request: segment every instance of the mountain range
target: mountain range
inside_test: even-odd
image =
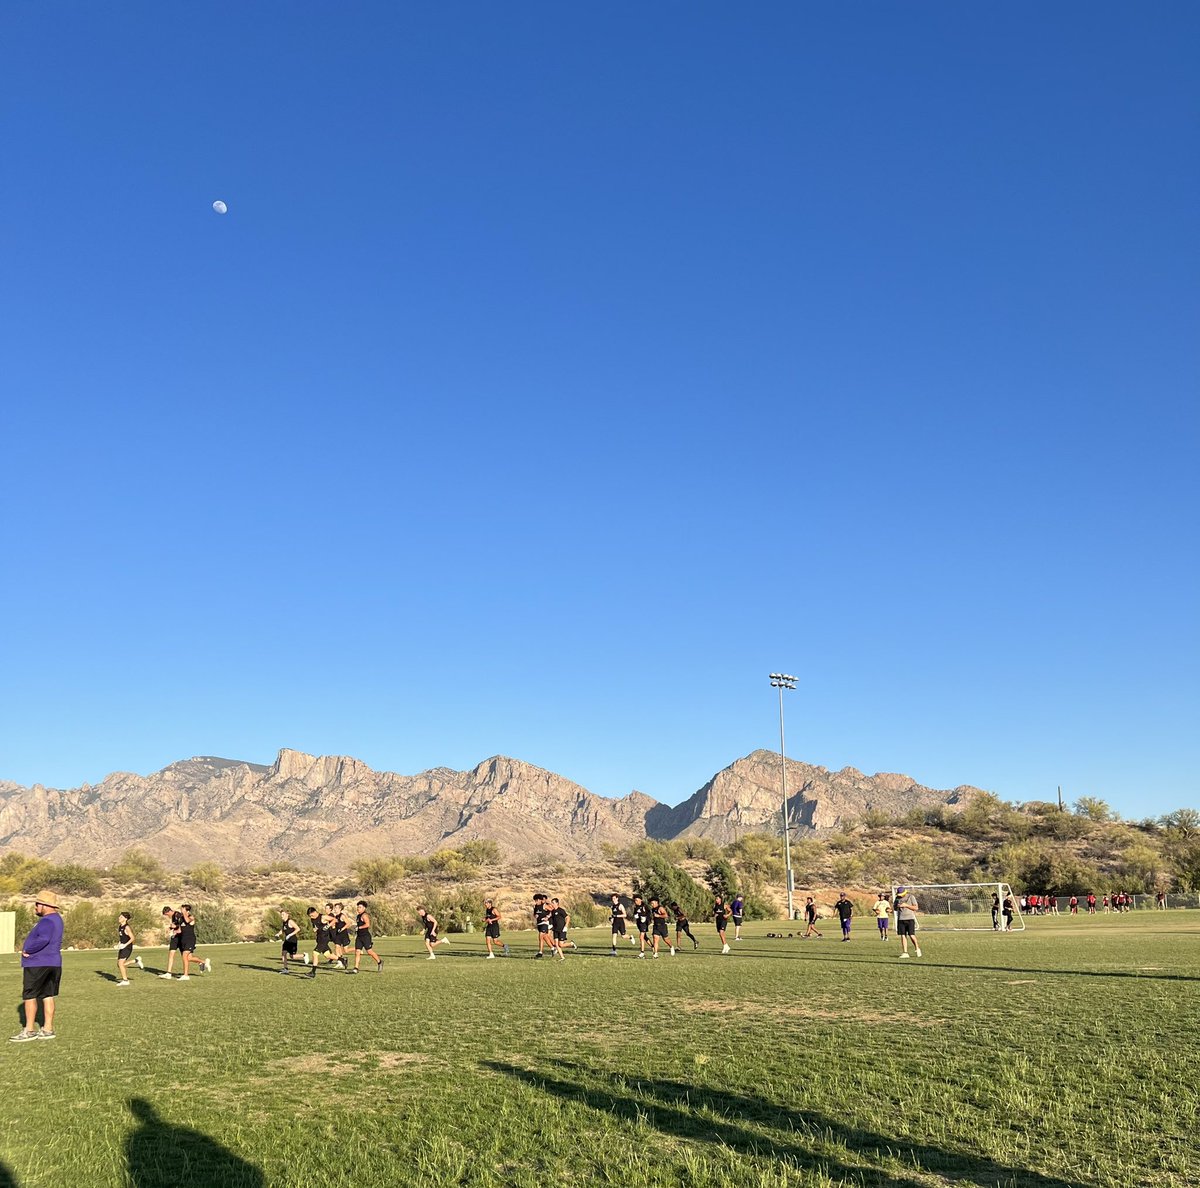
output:
[[[496,756],[465,772],[439,767],[411,776],[373,770],[359,760],[343,756],[315,756],[283,748],[271,766],[207,756],[176,762],[149,776],[115,772],[98,784],[65,790],[0,781],[0,849],[105,867],[130,848],[143,849],[177,870],[208,860],[230,868],[283,859],[320,869],[344,870],[355,858],[423,853],[477,839],[494,840],[509,858],[575,860],[598,857],[606,845],[624,848],[639,840],[702,837],[724,844],[748,832],[781,829],[779,754],[759,749],[727,766],[678,807],[667,806],[636,790],[621,798],[602,797],[554,773],[515,759]],[[946,792],[927,788],[900,774],[867,775],[848,767],[837,771],[788,760],[789,813],[795,836],[819,835],[872,808],[895,815],[917,806],[963,803],[977,790],[966,785]]]

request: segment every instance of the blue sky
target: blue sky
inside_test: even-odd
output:
[[[0,778],[67,786],[202,753],[269,762],[278,746],[347,754],[405,773],[510,753],[609,794],[636,788],[675,803],[740,754],[779,744],[771,670],[801,677],[788,702],[788,754],[814,763],[905,772],[934,787],[974,782],[1013,800],[1097,794],[1134,818],[1197,802],[1198,724],[1197,106],[1195,5],[651,5],[73,6],[21,3],[6,8],[0,62],[4,154],[0,516]]]

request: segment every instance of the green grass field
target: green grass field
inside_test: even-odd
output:
[[[273,945],[214,947],[215,973],[180,985],[137,973],[128,989],[111,983],[112,953],[67,954],[56,1041],[3,1045],[0,1185],[546,1185],[987,1185],[1071,1186],[1196,1185],[1200,1176],[1200,912],[1032,921],[1025,935],[923,933],[924,959],[902,962],[858,920],[854,941],[766,939],[783,925],[755,925],[730,957],[719,956],[711,926],[696,929],[704,949],[657,961],[608,958],[607,930],[578,931],[582,951],[561,962],[532,960],[532,934],[509,934],[515,957],[485,963],[479,937],[459,936],[430,963],[415,937],[383,940],[384,975],[278,976]],[[20,976],[15,958],[2,959],[0,983],[16,1031]],[[162,950],[145,951],[147,968],[163,968]]]

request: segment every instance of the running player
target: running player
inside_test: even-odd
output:
[[[129,912],[121,912],[118,916],[118,938],[117,963],[119,974],[118,986],[128,986],[128,961],[132,955],[135,938],[129,925],[131,918]],[[141,969],[141,961],[138,957],[135,962]]]
[[[807,939],[811,936],[821,937],[822,933],[816,929],[817,913],[814,901],[812,897],[807,897],[804,912],[804,917],[807,923],[806,930],[802,935],[801,939]]]
[[[288,961],[296,958],[298,950],[300,930],[298,922],[291,918],[287,910],[280,909],[281,928],[276,934],[276,938],[281,940],[281,967],[278,972],[282,974],[288,974]]]
[[[644,959],[647,946],[647,939],[651,917],[650,912],[641,895],[634,894],[633,899],[633,909],[632,918],[639,935],[639,959]]]
[[[1088,913],[1090,915],[1096,914],[1096,904],[1097,900],[1093,892],[1089,892],[1086,898]]]
[[[349,927],[349,921],[345,913],[344,905],[339,902],[333,905],[333,921],[331,931],[331,939],[340,964],[343,968],[347,968],[348,962],[348,954],[351,941]]]
[[[739,891],[734,897],[731,904],[731,913],[735,931],[734,942],[742,940],[741,932],[744,914],[744,897]]]
[[[538,951],[534,959],[543,958],[545,949],[549,949],[554,953],[555,947],[550,936],[550,910],[547,904],[547,897],[541,893],[536,893],[533,898],[533,917],[538,937]]]
[[[180,934],[184,921],[181,913],[173,910],[169,905],[163,907],[161,915],[164,919],[164,926],[166,930],[168,945],[167,970],[158,976],[163,979],[172,979],[175,956],[179,950]]]
[[[324,906],[323,918],[326,926],[326,934],[331,955],[330,960],[336,968],[345,969],[346,965],[344,958],[344,953],[339,953],[335,940],[335,936],[337,928],[335,917],[335,905],[328,901]]]
[[[618,938],[626,938],[626,921],[628,917],[627,911],[618,894],[614,893],[611,897],[611,956],[615,957],[617,953]],[[631,945],[635,943],[634,938],[628,937]]]
[[[437,933],[438,923],[436,918],[423,906],[418,906],[417,911],[424,928],[424,942],[429,954],[428,959],[432,960],[436,957],[433,951],[438,944],[449,943],[448,938],[440,938]]]
[[[722,955],[730,953],[730,947],[726,939],[726,930],[728,922],[728,909],[722,896],[718,894],[715,898],[713,910],[716,930],[722,943]]]
[[[671,957],[676,954],[675,948],[670,946],[668,935],[668,913],[666,908],[661,904],[657,898],[652,897],[649,903],[650,915],[652,923],[652,935],[653,959],[658,959],[660,942],[665,943],[669,949]]]
[[[500,927],[502,917],[492,899],[485,899],[484,906],[485,940],[488,952],[487,959],[495,959],[494,945],[500,941],[501,932]],[[502,944],[503,955],[508,956],[509,952],[507,944]]]
[[[570,918],[567,909],[560,904],[559,899],[555,897],[550,900],[549,919],[550,923],[553,947],[559,959],[565,959],[565,949],[567,942],[567,930]]]
[[[197,941],[197,923],[190,904],[181,904],[180,912],[183,918],[183,923],[180,930],[179,947],[182,956],[183,970],[179,980],[190,980],[190,970],[194,965],[200,973],[210,972],[210,961],[197,958],[195,952]]]
[[[356,928],[354,944],[355,956],[354,968],[348,972],[356,975],[359,971],[359,966],[362,953],[366,952],[377,964],[377,973],[382,973],[383,965],[383,959],[374,950],[371,929],[371,922],[366,901],[359,900],[356,904]]]
[[[323,961],[336,965],[336,960],[330,952],[330,944],[329,919],[315,907],[309,907],[306,913],[314,932],[314,948],[311,958],[306,952],[303,956],[304,963],[312,966],[308,976],[315,977],[317,966]]]
[[[699,948],[698,942],[691,932],[689,919],[684,911],[677,902],[673,901],[668,905],[675,918],[675,949],[679,949],[681,945],[681,936],[685,934],[692,940],[694,950]]]

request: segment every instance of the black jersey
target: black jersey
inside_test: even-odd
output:
[[[133,940],[133,935],[128,925],[118,925],[118,941],[121,947],[125,947],[132,944]]]
[[[674,914],[676,923],[681,926],[690,922],[685,911],[676,904],[670,905],[670,909]]]
[[[484,913],[484,923],[490,925],[500,923],[500,917],[495,907],[487,907]]]
[[[356,929],[358,930],[369,931],[369,925],[367,921],[367,914],[359,912],[356,916]]]
[[[618,903],[611,906],[611,916],[614,923],[619,920],[624,920],[627,916],[626,910],[622,904]]]
[[[323,915],[319,915],[311,919],[317,941],[328,939],[329,930],[328,923]]]
[[[539,904],[534,907],[534,914],[535,924],[538,929],[544,931],[548,926],[548,922],[550,914],[549,910],[543,904]]]
[[[728,919],[729,911],[727,905],[723,902],[716,902],[713,909],[715,919],[722,922]]]
[[[552,926],[556,931],[562,931],[566,927],[568,912],[561,906],[552,910],[549,915]]]
[[[648,907],[644,904],[635,904],[633,911],[633,919],[638,931],[645,932],[649,928],[650,915]]]
[[[186,921],[182,913],[177,911],[172,913],[170,920],[170,926],[173,931],[178,932],[186,925]]]
[[[281,929],[285,940],[294,938],[298,935],[300,930],[297,922],[289,917],[286,921],[282,921],[282,925]]]

